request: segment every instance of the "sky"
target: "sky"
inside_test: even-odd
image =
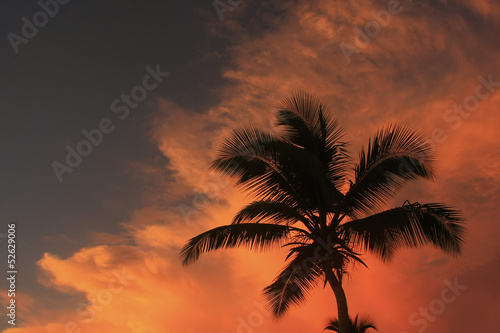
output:
[[[500,5],[496,0],[403,1],[287,1],[209,0],[117,2],[50,0],[33,1],[5,0],[0,5],[0,113],[1,186],[0,267],[7,272],[7,225],[16,223],[16,326],[6,317],[9,283],[0,283],[1,328],[4,333],[120,332],[221,333],[321,332],[337,311],[333,292],[319,284],[301,307],[292,307],[280,321],[270,317],[262,292],[284,265],[286,253],[279,249],[259,254],[240,249],[209,253],[192,266],[182,267],[178,253],[188,239],[207,229],[229,223],[233,215],[252,199],[229,180],[208,170],[220,142],[234,129],[249,123],[271,129],[276,106],[294,91],[308,91],[323,99],[345,128],[354,159],[375,131],[390,123],[402,123],[421,131],[435,145],[437,157],[436,180],[412,182],[390,205],[396,206],[409,202],[444,202],[462,211],[468,229],[462,256],[454,258],[430,247],[400,251],[390,263],[383,263],[369,254],[363,256],[369,268],[355,266],[344,282],[350,313],[370,316],[382,332],[409,333],[495,332],[497,326],[500,267],[497,217],[500,213],[500,152],[497,132],[500,125]]]

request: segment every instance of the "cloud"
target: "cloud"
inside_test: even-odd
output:
[[[473,292],[494,288],[492,280],[484,282],[473,272],[494,259],[499,247],[495,239],[500,227],[494,224],[500,190],[498,152],[494,149],[500,121],[498,92],[493,93],[455,129],[442,118],[447,109],[474,93],[480,75],[499,79],[498,43],[490,44],[496,33],[487,28],[497,24],[500,13],[495,1],[402,2],[403,9],[362,48],[350,55],[350,63],[340,47],[341,43],[356,45],[356,28],[365,29],[367,22],[376,21],[371,11],[386,10],[385,3],[367,1],[357,2],[331,1],[327,2],[287,4],[274,29],[257,34],[241,33],[233,38],[239,42],[220,52],[229,52],[230,58],[221,75],[232,83],[220,91],[221,103],[200,114],[163,98],[159,102],[151,137],[169,162],[164,171],[136,163],[130,167],[157,181],[144,196],[148,205],[136,211],[123,225],[127,236],[95,234],[95,242],[109,244],[84,247],[65,260],[46,253],[38,263],[44,285],[70,293],[82,293],[87,301],[83,304],[68,304],[68,310],[58,312],[58,319],[45,322],[39,317],[32,328],[7,330],[6,332],[60,332],[69,321],[85,332],[237,332],[238,327],[253,320],[259,323],[258,332],[291,331],[322,331],[326,317],[336,314],[333,294],[319,286],[303,308],[295,309],[282,321],[274,322],[256,305],[263,301],[260,291],[276,274],[283,263],[283,252],[255,254],[240,250],[210,254],[188,269],[181,267],[178,257],[179,248],[187,239],[208,228],[227,223],[235,213],[249,198],[235,189],[229,181],[209,172],[208,168],[220,141],[232,129],[248,122],[269,126],[276,105],[294,90],[307,90],[326,100],[345,127],[355,153],[380,126],[393,122],[406,123],[430,135],[435,128],[443,128],[448,138],[437,146],[440,161],[437,182],[412,185],[396,202],[400,205],[405,198],[449,202],[462,210],[467,219],[469,233],[464,257],[455,260],[431,248],[402,251],[391,264],[383,264],[368,254],[369,269],[355,269],[345,286],[352,313],[369,313],[384,331],[396,332],[414,329],[409,323],[410,314],[440,295],[444,280],[467,274],[471,285],[468,300]],[[437,332],[468,316],[471,305],[464,306],[458,301],[447,306],[446,313],[429,326],[428,332]],[[225,23],[242,32],[241,17],[234,13]],[[129,274],[134,277],[119,285],[117,274]],[[479,299],[484,309],[494,305],[492,301]],[[163,172],[169,173],[174,181],[156,177]],[[40,299],[30,306],[39,306]]]

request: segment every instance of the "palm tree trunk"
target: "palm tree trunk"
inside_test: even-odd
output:
[[[339,333],[350,333],[350,320],[349,318],[347,301],[345,293],[340,282],[335,275],[332,270],[326,270],[325,274],[328,281],[334,293],[336,298],[338,314],[339,328]]]

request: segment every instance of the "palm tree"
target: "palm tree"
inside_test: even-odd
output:
[[[343,139],[345,133],[323,103],[307,93],[299,93],[285,100],[275,115],[277,132],[248,126],[235,130],[222,144],[211,168],[235,179],[237,185],[254,196],[254,200],[237,213],[231,224],[214,228],[190,239],[181,252],[183,264],[188,265],[196,261],[202,253],[224,248],[244,247],[261,250],[280,245],[289,247],[286,266],[264,291],[275,318],[281,317],[292,304],[300,304],[319,280],[324,279],[324,285],[329,284],[336,297],[340,333],[348,333],[350,325],[347,302],[341,282],[349,264],[363,263],[359,251],[367,250],[376,254],[384,261],[390,260],[398,248],[431,244],[450,254],[460,255],[464,230],[459,212],[443,204],[437,203],[422,204],[405,202],[402,206],[383,211],[387,203],[409,181],[421,178],[432,179],[432,148],[420,134],[402,125],[391,125],[379,131],[370,141],[366,150],[362,149],[358,161],[355,165],[347,152],[348,145]]]
[[[350,328],[349,333],[365,333],[372,329],[377,331],[377,328],[373,322],[367,317],[363,317],[359,318],[357,314],[354,320],[350,319]],[[328,326],[324,329],[339,332],[339,320],[335,319],[330,320]]]

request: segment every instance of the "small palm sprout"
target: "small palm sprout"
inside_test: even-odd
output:
[[[360,317],[357,314],[354,320],[350,319],[350,328],[349,333],[369,333],[371,329],[377,331],[376,325],[367,317]],[[338,319],[330,319],[328,326],[324,330],[329,330],[337,332],[340,332]]]

